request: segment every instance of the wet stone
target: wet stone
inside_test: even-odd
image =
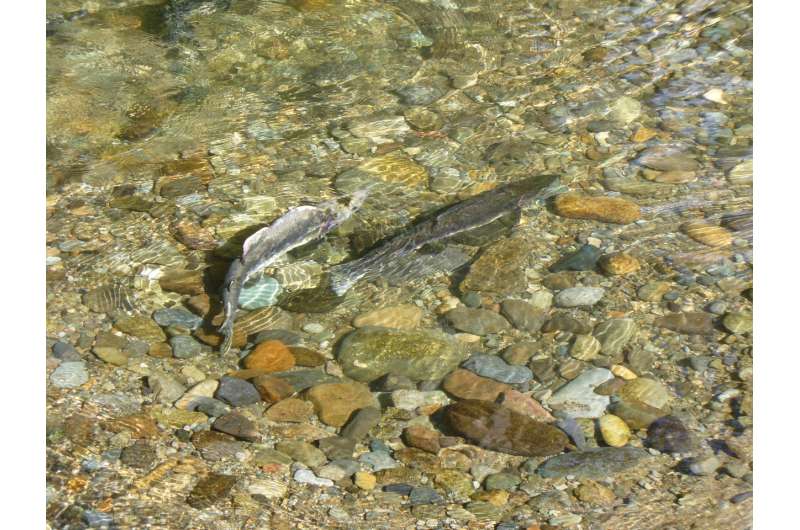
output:
[[[58,388],[75,388],[80,386],[87,382],[89,378],[89,374],[83,361],[68,361],[61,364],[54,370],[50,377],[51,384]]]
[[[186,359],[194,357],[200,354],[202,350],[202,345],[190,336],[186,335],[176,335],[178,336],[171,337],[169,341],[174,357],[182,359]]]
[[[450,311],[445,314],[445,318],[452,327],[458,330],[476,335],[484,335],[501,332],[509,328],[509,324],[507,320],[497,313],[483,309],[475,309],[464,307],[460,307]]]
[[[341,429],[340,436],[349,438],[355,441],[359,441],[366,437],[370,430],[378,424],[381,417],[381,413],[379,409],[375,407],[364,407],[355,412],[345,426]]]
[[[605,289],[598,287],[572,287],[563,290],[556,294],[554,302],[556,306],[569,308],[570,307],[591,306],[598,302],[605,295]]]
[[[690,221],[681,225],[681,230],[694,240],[710,247],[720,247],[731,246],[733,239],[733,234],[723,227],[714,225],[704,221],[699,220],[697,221]]]
[[[440,407],[449,403],[449,400],[444,392],[437,390],[431,390],[427,391],[408,389],[401,389],[392,392],[392,403],[397,409],[413,411],[422,407],[426,408],[431,407]]]
[[[445,419],[456,432],[482,447],[514,455],[531,456],[546,456],[563,451],[568,439],[559,429],[548,424],[539,422],[500,405],[484,401],[467,400],[448,406],[445,410]]]
[[[226,498],[230,493],[237,480],[235,476],[211,473],[209,475],[199,480],[190,493],[186,500],[187,504],[198,510],[206,509]]]
[[[529,362],[529,366],[536,380],[544,384],[548,384],[554,380],[556,376],[556,366],[553,360],[548,358],[543,359],[535,359]]]
[[[288,398],[278,402],[271,406],[265,413],[265,417],[272,421],[280,422],[303,423],[309,420],[313,413],[313,405],[306,401],[294,398]]]
[[[547,403],[552,408],[566,413],[575,418],[596,418],[601,416],[610,402],[609,397],[596,394],[593,388],[613,378],[613,374],[605,368],[594,368],[586,371],[556,391]]]
[[[429,487],[419,486],[413,488],[409,493],[409,501],[411,505],[432,504],[442,502],[443,500],[442,496],[434,489]]]
[[[309,367],[316,367],[321,366],[325,363],[326,359],[322,354],[314,350],[300,346],[290,346],[289,349],[292,355],[295,359],[296,366]]]
[[[155,399],[160,403],[171,404],[181,397],[186,391],[186,387],[173,377],[167,374],[160,372],[154,372],[147,377],[147,383],[149,388],[153,394]]]
[[[63,361],[71,362],[80,361],[81,359],[80,355],[71,344],[59,341],[53,344],[52,349],[53,358],[54,357]]]
[[[630,319],[610,319],[596,326],[593,335],[597,338],[601,345],[601,353],[613,357],[620,355],[622,350],[635,335],[637,330],[634,320]]]
[[[202,324],[202,319],[189,311],[181,307],[157,309],[153,314],[153,318],[161,327],[178,326],[192,330],[197,328]]]
[[[486,491],[492,491],[501,490],[514,491],[521,482],[521,479],[518,475],[510,473],[495,473],[487,476],[485,480],[484,487]]]
[[[665,407],[669,399],[669,394],[666,387],[659,382],[649,378],[639,377],[626,382],[624,386],[618,391],[618,396],[624,401],[629,401],[640,402],[655,408],[661,409]]]
[[[508,363],[514,365],[525,365],[532,356],[536,353],[539,348],[538,344],[534,342],[522,342],[511,345],[502,352],[501,357]]]
[[[616,496],[612,490],[599,482],[592,480],[584,480],[573,492],[576,498],[583,502],[594,505],[604,506],[608,506],[614,503]]]
[[[194,399],[189,410],[198,411],[210,417],[217,417],[222,416],[230,411],[230,407],[224,403],[216,399],[200,396]]]
[[[714,332],[713,317],[711,314],[702,312],[687,312],[683,313],[673,313],[657,318],[654,323],[657,326],[665,328],[683,334],[709,334]]]
[[[295,392],[300,392],[315,385],[327,382],[334,382],[339,380],[335,377],[327,374],[319,369],[303,369],[284,372],[277,372],[269,375],[277,377],[287,382]]]
[[[590,271],[594,269],[602,252],[599,248],[589,244],[585,244],[575,252],[564,256],[554,264],[550,266],[549,271],[553,273],[564,271]]]
[[[551,422],[555,420],[545,408],[537,401],[528,395],[513,389],[509,389],[504,391],[500,396],[496,402],[501,405],[521,414],[543,422]]]
[[[500,394],[510,388],[508,385],[477,375],[471,371],[463,369],[457,369],[446,376],[442,383],[442,387],[445,391],[454,396],[461,399],[469,399],[489,401],[494,402]]]
[[[160,287],[164,290],[181,294],[194,295],[199,295],[204,293],[203,271],[177,270],[167,270],[159,279]]]
[[[609,223],[626,224],[637,221],[641,216],[640,208],[637,204],[622,198],[610,197],[597,197],[583,196],[573,193],[566,193],[557,196],[554,202],[555,210],[557,214],[567,218],[593,220]]]
[[[470,267],[466,276],[459,286],[460,292],[473,291],[495,293],[499,295],[512,295],[524,290],[527,282],[525,277],[524,266],[528,256],[528,246],[524,243],[515,239],[509,238],[497,242],[486,248]]]
[[[503,359],[495,355],[475,354],[462,364],[463,367],[474,372],[483,377],[510,384],[518,384],[528,382],[533,378],[533,374],[528,367],[507,364]]]
[[[334,437],[323,438],[318,441],[318,446],[330,460],[347,458],[351,458],[355,450],[356,440],[342,436],[332,436]]]
[[[599,418],[598,424],[602,437],[606,444],[612,447],[621,447],[627,444],[628,440],[630,439],[631,433],[629,428],[622,419],[614,415],[607,414]]]
[[[162,342],[166,340],[166,336],[157,323],[149,318],[141,315],[124,316],[116,320],[114,324],[115,328],[122,332],[148,342]]]
[[[373,451],[360,455],[358,460],[364,464],[368,465],[374,471],[379,471],[398,467],[398,462],[394,460],[388,452],[384,451],[374,451]]]
[[[267,373],[284,371],[293,368],[295,364],[295,360],[288,347],[281,342],[276,340],[269,340],[258,344],[250,354],[244,359],[243,364],[245,368],[250,369],[260,370]]]
[[[450,372],[467,356],[467,352],[450,337],[438,331],[429,330],[411,331],[372,327],[358,329],[346,336],[339,345],[338,359],[345,375],[359,381],[370,382],[386,374],[402,375],[416,381],[438,379]]]
[[[301,441],[282,441],[275,444],[276,450],[290,457],[294,460],[302,463],[310,467],[314,467],[322,465],[327,462],[327,458],[321,450],[307,442]]]
[[[252,384],[244,380],[235,377],[223,376],[219,382],[219,386],[215,394],[215,397],[235,407],[240,406],[244,406],[257,403],[261,400],[260,394]]]
[[[556,312],[545,324],[542,329],[542,333],[551,333],[557,331],[562,331],[576,334],[585,335],[590,334],[592,330],[589,324],[582,321],[572,316],[565,312]]]
[[[403,439],[407,446],[420,449],[433,454],[437,454],[440,449],[440,445],[439,440],[440,434],[432,429],[419,425],[412,425],[404,429],[403,434]]]
[[[730,332],[735,334],[739,334],[752,332],[753,329],[752,314],[743,312],[729,312],[723,317],[722,322],[723,326]]]
[[[191,436],[192,443],[197,449],[205,460],[212,461],[228,460],[235,459],[237,454],[242,450],[242,446],[241,442],[236,441],[233,437],[222,433],[211,431],[200,431]]]
[[[360,469],[360,464],[354,460],[348,459],[337,459],[318,469],[317,475],[323,478],[327,478],[337,482],[351,476]]]
[[[239,439],[251,442],[255,442],[259,440],[260,436],[254,422],[239,413],[232,412],[221,416],[216,419],[212,425],[212,429],[232,436]]]
[[[411,390],[416,389],[416,383],[406,376],[392,374],[388,374],[378,380],[376,384],[376,388],[381,391],[391,392],[397,390]]]
[[[140,469],[149,469],[155,461],[157,456],[155,448],[150,443],[139,441],[123,449],[120,455],[120,461],[125,465]]]
[[[259,375],[250,380],[250,381],[259,393],[262,400],[268,403],[275,403],[291,396],[294,392],[293,387],[282,378],[270,375]]]
[[[403,329],[415,329],[418,325],[422,317],[422,309],[412,304],[406,304],[374,310],[357,316],[353,321],[353,326],[359,328],[369,326],[376,326],[388,328]]]
[[[620,401],[611,405],[609,411],[622,419],[633,429],[641,429],[646,428],[658,419],[666,415],[665,411],[634,400]]]
[[[577,335],[570,349],[570,355],[576,359],[586,361],[590,361],[599,355],[601,347],[601,343],[593,335]]]
[[[299,469],[294,473],[293,478],[297,483],[307,484],[319,487],[330,487],[334,485],[333,481],[329,479],[316,476],[312,471],[305,469]]]
[[[342,383],[326,383],[314,386],[307,392],[307,397],[312,403],[318,416],[323,423],[336,427],[340,427],[344,425],[354,411],[364,407],[377,406],[377,401],[366,385],[355,382],[344,382]]]
[[[535,333],[539,331],[547,318],[546,312],[538,309],[531,304],[522,300],[507,299],[501,303],[501,312],[511,323],[514,327],[520,330]]]
[[[647,446],[662,452],[669,453],[690,453],[695,449],[696,445],[693,435],[691,433],[681,420],[674,416],[665,416],[654,421],[649,425],[645,442]]]
[[[647,452],[641,449],[630,447],[615,448],[610,446],[602,448],[591,448],[581,452],[573,452],[553,457],[545,461],[538,469],[538,473],[544,478],[559,478],[571,475],[579,479],[586,479],[603,480],[610,476],[615,475],[635,466],[641,461],[648,456]]]
[[[693,171],[699,169],[700,165],[686,146],[678,146],[661,145],[650,148],[648,148],[641,152],[637,160],[638,163],[655,170],[664,171]]]

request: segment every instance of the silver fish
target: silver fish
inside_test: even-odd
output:
[[[220,349],[221,353],[226,353],[230,348],[233,337],[233,328],[241,288],[253,275],[274,263],[279,258],[291,250],[321,237],[348,218],[362,205],[368,194],[367,190],[359,190],[344,200],[332,200],[314,206],[306,205],[293,208],[268,226],[251,235],[244,243],[242,256],[231,263],[222,286],[222,295],[225,320],[218,330],[225,337]]]
[[[408,255],[423,246],[485,225],[522,206],[526,202],[533,199],[545,199],[565,190],[558,177],[553,175],[533,176],[484,192],[454,205],[434,216],[416,224],[382,245],[373,249],[362,257],[331,268],[330,273],[332,290],[338,295],[344,294],[358,281],[368,275],[378,274],[401,258]]]

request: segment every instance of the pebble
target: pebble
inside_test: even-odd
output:
[[[117,366],[124,366],[128,364],[128,354],[125,352],[113,347],[103,347],[95,346],[92,351],[98,358],[107,363]]]
[[[440,435],[437,431],[420,425],[410,425],[403,430],[403,439],[407,446],[420,449],[433,454],[437,454],[440,449],[440,445],[439,441]]]
[[[166,340],[166,335],[158,324],[148,317],[141,315],[136,315],[132,316],[124,316],[114,321],[114,327],[118,330],[129,335],[136,337],[147,342],[162,342]]]
[[[315,367],[322,366],[326,360],[325,356],[314,350],[299,346],[290,346],[289,349],[292,355],[295,359],[296,366],[309,367]]]
[[[605,295],[605,290],[600,287],[572,287],[560,291],[555,297],[555,306],[566,308],[584,306],[591,306],[598,302]]]
[[[409,501],[412,506],[417,505],[438,503],[443,501],[443,499],[439,493],[433,488],[422,486],[417,486],[412,489],[409,494]]]
[[[252,384],[244,380],[238,378],[227,376],[222,376],[219,381],[219,386],[215,394],[216,398],[235,407],[240,406],[244,406],[257,403],[261,400],[260,394]]]
[[[450,400],[444,392],[437,390],[424,391],[409,389],[401,389],[392,392],[391,397],[393,405],[397,408],[404,410],[414,411],[421,407],[440,407],[449,404]]]
[[[594,505],[604,506],[608,506],[614,503],[616,497],[613,491],[599,482],[592,480],[586,480],[573,490],[573,494],[581,501]]]
[[[546,456],[559,453],[564,449],[568,441],[563,432],[550,424],[539,422],[503,406],[489,402],[473,400],[465,400],[445,407],[445,418],[449,425],[459,434],[488,449],[514,455],[529,456]]]
[[[232,412],[221,416],[216,419],[212,425],[212,429],[228,434],[238,439],[252,442],[256,442],[260,439],[260,435],[253,421],[238,413]]]
[[[596,358],[600,352],[601,344],[599,340],[591,335],[576,335],[573,343],[570,349],[570,355],[577,360],[590,361]]]
[[[572,316],[565,312],[556,312],[545,324],[542,329],[542,333],[551,333],[557,331],[562,331],[577,334],[589,334],[592,328],[586,323]]]
[[[617,416],[610,414],[606,414],[598,419],[598,425],[602,436],[607,445],[614,447],[621,447],[626,445],[630,439],[631,433],[630,429],[624,421]]]
[[[546,290],[540,290],[532,293],[528,301],[534,308],[538,310],[543,312],[547,311],[551,308],[553,300],[553,294]]]
[[[165,404],[172,404],[182,396],[186,391],[186,387],[175,378],[162,372],[154,372],[147,376],[147,384],[152,393],[155,400],[160,403]]]
[[[451,395],[460,399],[464,399],[481,400],[494,402],[502,392],[511,389],[508,385],[477,375],[471,371],[459,368],[447,375],[442,382],[442,388]]]
[[[202,350],[202,345],[190,336],[186,335],[176,335],[168,340],[175,358],[185,359],[194,357],[200,354]]]
[[[655,319],[654,325],[661,327],[683,334],[709,334],[714,332],[713,317],[711,314],[703,312],[684,312],[682,313],[672,313]]]
[[[294,473],[293,477],[296,482],[322,487],[330,487],[334,485],[334,483],[331,479],[317,477],[312,471],[305,469],[299,469]]]
[[[338,381],[339,379],[326,373],[319,369],[300,369],[291,371],[281,372],[270,374],[283,380],[290,384],[295,392],[300,392],[313,386],[321,383]]]
[[[505,472],[494,473],[487,476],[484,483],[484,487],[486,491],[504,490],[509,491],[513,491],[518,487],[522,480],[518,475]]]
[[[572,452],[552,457],[540,465],[537,471],[544,478],[560,478],[572,476],[578,479],[585,479],[604,480],[611,476],[618,474],[636,465],[649,454],[644,450],[632,447],[603,447],[599,448],[590,448],[580,452]]]
[[[52,351],[54,357],[63,361],[70,362],[81,361],[80,355],[71,344],[59,341],[53,344]]]
[[[332,460],[347,458],[351,458],[355,450],[356,440],[341,436],[330,436],[332,437],[323,438],[318,441],[318,445],[328,458]]]
[[[50,381],[56,388],[75,388],[80,386],[89,380],[89,373],[86,369],[86,364],[82,361],[67,361],[60,364],[50,375]]]
[[[449,311],[445,314],[445,318],[450,325],[457,330],[481,336],[489,334],[501,332],[509,328],[509,322],[499,314],[485,309],[476,309],[464,307],[460,307]]]
[[[366,385],[356,382],[343,382],[341,383],[324,383],[310,388],[307,393],[307,398],[314,406],[316,414],[322,422],[330,426],[339,427],[343,426],[354,411],[366,407],[377,407],[378,403]]]
[[[185,502],[191,507],[199,510],[203,510],[208,508],[228,497],[237,480],[234,476],[215,473],[210,473],[198,481],[187,497]]]
[[[627,381],[623,387],[618,392],[619,397],[624,401],[634,401],[643,403],[651,407],[661,409],[666,405],[669,400],[669,395],[665,386],[659,382],[649,378],[640,377]]]
[[[751,333],[753,328],[752,314],[743,312],[729,312],[723,317],[722,322],[723,326],[730,332],[734,334]]]
[[[501,312],[511,323],[516,328],[520,330],[535,333],[539,331],[547,319],[547,312],[537,308],[531,304],[522,300],[506,299],[501,304]]]
[[[317,470],[317,475],[323,478],[327,478],[337,482],[353,475],[360,468],[360,464],[354,460],[350,459],[338,459],[340,460],[335,460]]]
[[[527,283],[525,272],[525,265],[529,256],[529,245],[515,238],[505,238],[490,245],[483,250],[477,260],[472,263],[466,276],[459,286],[461,292],[473,291],[494,293],[500,295],[510,296],[525,290]]]
[[[550,423],[556,420],[541,404],[530,396],[513,389],[502,391],[497,403],[514,411],[537,420]]]
[[[592,220],[609,223],[626,224],[639,220],[641,216],[640,208],[637,204],[622,198],[610,197],[594,197],[570,193],[566,193],[557,196],[554,202],[554,207],[557,214],[567,218]]]
[[[575,418],[597,418],[601,416],[610,403],[610,397],[599,395],[594,392],[595,387],[613,378],[613,374],[605,368],[593,368],[587,370],[571,381],[557,390],[546,403],[552,408],[561,411]]]
[[[207,397],[194,397],[191,407],[187,410],[195,410],[201,412],[207,416],[212,417],[218,417],[222,416],[230,411],[230,407],[224,403],[216,399]]]
[[[633,337],[636,333],[637,329],[634,319],[609,319],[598,325],[595,329],[593,334],[599,341],[601,345],[601,353],[611,357],[615,357],[621,354],[623,349]]]
[[[372,491],[376,486],[377,480],[374,474],[366,471],[359,471],[355,473],[353,481],[356,486],[360,489],[367,491]]]
[[[325,327],[318,323],[308,323],[303,326],[302,329],[304,332],[312,334],[319,334],[325,331]]]
[[[192,435],[191,441],[194,446],[200,453],[203,459],[210,461],[232,460],[236,458],[237,453],[241,452],[243,447],[241,443],[237,441],[231,436],[219,432],[211,431],[199,431]]]
[[[341,430],[340,435],[355,441],[359,441],[366,437],[370,430],[380,422],[381,414],[380,409],[371,406],[359,409],[352,416],[345,426]]]
[[[691,474],[699,476],[711,475],[720,467],[721,463],[717,457],[713,455],[711,455],[701,458],[696,457],[690,458],[683,462],[683,465]]]
[[[728,179],[732,185],[745,185],[752,184],[753,180],[753,160],[751,159],[740,163],[731,169],[728,173]]]
[[[610,369],[613,374],[618,378],[627,381],[634,379],[638,377],[636,373],[635,373],[624,365],[612,365]]]
[[[271,421],[297,423],[304,423],[309,420],[314,411],[313,405],[307,401],[295,398],[288,398],[280,401],[272,405],[265,413],[265,417]]]
[[[280,452],[290,457],[295,461],[300,462],[309,467],[316,467],[327,463],[327,457],[321,450],[307,442],[298,440],[284,440],[275,444],[275,449]]]
[[[469,355],[455,340],[440,331],[430,330],[396,330],[374,327],[368,327],[355,330],[346,336],[339,345],[338,359],[345,375],[358,381],[371,382],[386,374],[402,375],[416,381],[441,379]]]
[[[536,342],[522,342],[511,345],[502,352],[501,357],[508,363],[514,365],[525,365],[536,352],[539,346]]]
[[[621,401],[614,403],[609,407],[609,411],[622,419],[633,429],[644,429],[651,425],[653,422],[667,414],[664,410],[659,409],[634,400],[628,401]]]
[[[665,453],[688,453],[693,451],[696,445],[694,438],[692,434],[680,419],[674,416],[664,416],[654,421],[649,425],[645,442],[647,446]]]
[[[641,152],[637,160],[638,163],[655,170],[662,171],[693,171],[699,169],[700,165],[688,147],[683,145],[673,145],[665,144],[648,148]]]
[[[644,285],[637,290],[637,295],[641,300],[651,302],[659,302],[670,289],[671,287],[670,283],[659,281],[651,282]]]
[[[604,256],[599,261],[599,263],[604,272],[610,275],[626,275],[638,271],[640,268],[640,263],[635,257],[624,253],[618,253]]]
[[[173,307],[171,308],[164,308],[157,310],[153,313],[153,318],[161,327],[178,326],[191,330],[197,329],[202,323],[202,319],[189,311],[181,307]]]
[[[681,225],[681,230],[691,238],[698,242],[711,247],[720,247],[731,246],[733,239],[732,233],[722,227],[710,224],[704,221],[689,221]]]
[[[549,267],[549,271],[555,273],[563,271],[590,271],[594,269],[602,252],[599,247],[589,244],[585,244],[579,249],[573,253],[565,256],[560,259],[554,264]]]
[[[366,313],[361,314],[354,318],[353,323],[354,327],[359,328],[370,326],[375,326],[398,329],[413,329],[417,328],[421,320],[423,312],[422,309],[412,304],[403,304],[374,310]]]
[[[294,392],[294,388],[288,382],[281,378],[271,375],[260,375],[249,380],[260,394],[262,400],[268,403],[275,403],[291,396]]]
[[[361,462],[371,467],[373,471],[378,471],[396,468],[399,464],[391,456],[387,451],[373,451],[360,455],[358,459]]]
[[[622,96],[613,103],[610,109],[609,118],[623,125],[626,125],[639,117],[642,111],[642,104],[637,100],[628,96]]]
[[[251,353],[244,358],[243,364],[246,369],[251,369],[258,370],[268,373],[284,371],[293,368],[295,364],[295,360],[288,347],[283,343],[277,340],[267,340],[257,345]]]
[[[510,384],[519,384],[528,382],[534,377],[530,369],[524,366],[512,365],[507,364],[503,359],[495,355],[479,354],[475,354],[462,364],[463,368],[470,370],[483,377]]]
[[[254,496],[260,496],[269,499],[277,499],[286,496],[289,487],[281,481],[270,478],[259,478],[257,479],[252,479],[247,488],[248,493]]]

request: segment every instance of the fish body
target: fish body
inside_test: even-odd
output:
[[[357,191],[343,202],[336,200],[328,201],[315,206],[305,205],[293,208],[268,226],[251,235],[244,243],[242,256],[231,263],[222,287],[222,295],[225,320],[218,330],[225,336],[220,352],[225,353],[230,347],[233,336],[233,327],[242,286],[257,273],[270,265],[291,250],[321,237],[351,216],[363,203],[367,195],[367,191]]]
[[[512,211],[521,208],[524,203],[532,199],[544,199],[560,192],[562,187],[557,176],[549,175],[541,175],[520,180],[482,193],[453,205],[436,215],[412,226],[407,230],[380,246],[375,248],[360,258],[331,268],[331,287],[337,295],[342,295],[361,279],[370,274],[380,274],[382,270],[425,245],[486,225]]]

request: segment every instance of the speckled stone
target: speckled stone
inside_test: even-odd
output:
[[[605,447],[601,448],[591,448],[581,452],[572,452],[552,457],[539,466],[538,473],[545,478],[559,478],[571,475],[579,479],[589,479],[602,480],[633,467],[648,456],[647,452],[641,449],[630,447],[617,448],[613,447]]]
[[[198,355],[202,352],[202,345],[189,335],[178,335],[170,338],[169,343],[172,349],[173,354],[175,358],[186,359],[194,357]]]
[[[557,196],[554,203],[556,213],[564,217],[576,219],[585,219],[618,224],[627,224],[637,221],[641,216],[640,208],[637,204],[625,199],[614,197],[593,197],[581,195],[574,193],[566,193]]]
[[[556,312],[545,324],[542,329],[542,333],[551,333],[557,331],[561,331],[584,335],[591,333],[592,329],[589,324],[572,316],[565,312]]]

